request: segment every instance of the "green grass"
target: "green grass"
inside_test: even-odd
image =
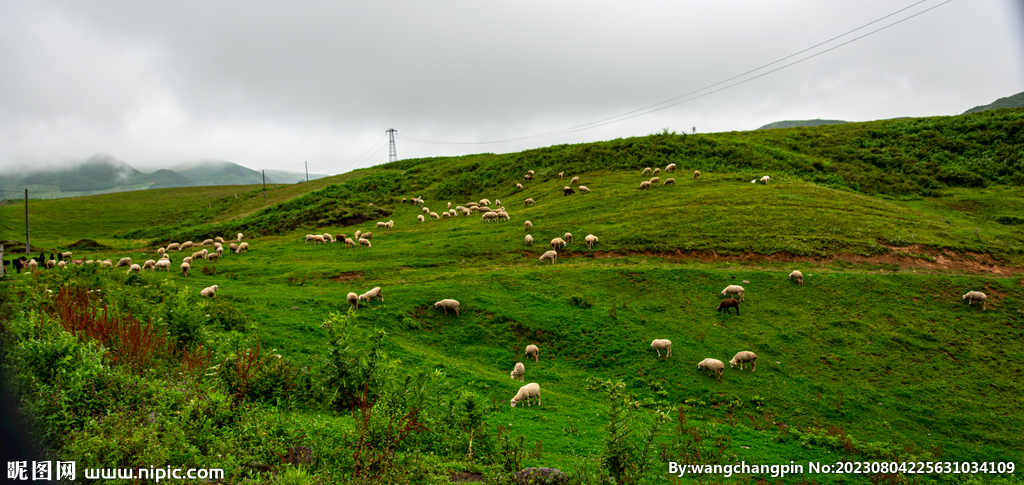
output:
[[[749,183],[760,170],[705,171],[699,181],[680,169],[676,185],[638,191],[639,171],[597,167],[558,179],[556,161],[538,157],[497,169],[497,162],[527,155],[487,155],[414,161],[278,189],[269,208],[256,191],[232,198],[233,187],[192,188],[35,203],[33,243],[55,249],[84,237],[116,248],[74,257],[155,259],[155,243],[163,237],[125,238],[137,229],[196,236],[259,221],[248,255],[227,254],[210,276],[197,263],[188,279],[177,273],[145,273],[125,291],[147,293],[168,283],[193,289],[219,285],[218,299],[250,317],[265,349],[296,365],[314,368],[324,361],[329,333],[321,326],[330,312],[346,310],[345,294],[382,286],[385,298],[357,310],[353,341],[360,350],[378,329],[387,333],[382,350],[397,375],[441,371],[453,386],[481,397],[492,439],[500,427],[527,436],[526,451],[543,448],[522,464],[573,470],[581,457],[596,458],[604,447],[607,399],[595,382],[620,379],[645,410],[683,408],[687,422],[725,462],[773,464],[837,458],[1024,462],[1023,363],[1016,357],[1024,332],[1024,282],[1021,278],[1024,226],[999,218],[1023,213],[1021,186],[951,187],[906,201],[823,185],[792,171],[774,175],[772,185]],[[352,428],[351,416],[303,407],[275,410],[288,433],[308,432],[308,440],[341,457],[335,440]],[[479,215],[419,223],[420,208],[398,200],[422,194],[432,212],[486,197],[507,206],[512,222],[482,224]],[[511,408],[506,404],[520,385],[506,376],[530,342],[541,347],[540,363],[526,362],[528,380],[542,385],[543,407]],[[279,229],[295,218],[316,222],[315,207],[368,208],[370,203],[385,216],[348,226],[300,222],[294,230]],[[741,349],[759,354],[756,373],[727,369],[720,383],[695,368],[705,356],[727,361]],[[372,250],[302,243],[307,232],[354,233],[357,229],[374,232]],[[747,291],[738,316],[715,313],[723,287],[740,283]],[[554,265],[537,261],[551,239],[569,231],[575,240]],[[56,285],[62,273],[50,272],[40,279],[17,275],[14,285],[27,294]],[[160,318],[158,303],[108,297],[142,318]],[[424,458],[435,472],[473,468],[457,455]],[[115,292],[130,280],[121,269],[92,280]],[[231,355],[242,336],[211,337],[217,356]],[[673,340],[673,357],[659,360],[648,345],[655,337]],[[564,198],[560,188],[575,174],[593,191]],[[965,305],[960,297],[970,289],[988,293],[988,310]],[[446,297],[461,301],[462,317],[446,316],[432,304]],[[539,176],[519,192],[513,185],[531,167]],[[821,139],[833,136],[850,125],[814,128]],[[534,247],[524,246],[524,220],[533,221]],[[798,287],[786,277],[792,269],[802,269],[807,284]],[[1,239],[17,239],[17,224],[5,220]],[[668,445],[677,436],[670,422],[656,443]],[[463,196],[453,180],[479,185]],[[592,251],[582,242],[587,233],[601,238]],[[397,227],[388,233],[374,222],[392,219]],[[845,438],[856,444],[854,456],[842,451]],[[813,476],[821,482],[840,483],[844,477]],[[477,183],[450,174],[474,173]],[[73,209],[75,224],[60,224]],[[158,204],[141,195],[164,195]]]

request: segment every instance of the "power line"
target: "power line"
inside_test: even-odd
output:
[[[753,73],[824,45],[912,8],[930,0],[921,0],[910,5],[820,43],[745,72],[679,96],[614,116],[576,126],[544,133],[506,139],[480,142],[450,142],[421,139],[402,135],[398,138],[409,141],[432,144],[465,145],[475,145],[501,143],[539,138],[571,133],[623,121],[701,98],[759,78],[816,57],[904,22],[953,1],[948,0],[853,39],[777,68],[692,98],[676,101]]]

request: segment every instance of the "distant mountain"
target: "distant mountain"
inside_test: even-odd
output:
[[[975,113],[993,109],[1006,108],[1013,108],[1024,107],[1024,91],[1011,96],[998,99],[992,103],[987,105],[979,106],[967,110],[964,114]]]
[[[306,181],[306,174],[304,173],[275,170],[266,170],[266,174],[268,178],[268,183],[272,177],[277,183],[293,183]],[[314,180],[330,176],[327,174],[318,174],[310,173],[307,180]]]
[[[803,127],[838,124],[844,124],[850,122],[839,120],[830,120],[815,119],[811,120],[789,120],[770,123],[760,127],[758,130],[782,128]]]
[[[206,160],[179,165],[171,169],[162,169],[149,173],[140,172],[126,162],[108,154],[97,154],[69,168],[0,174],[0,195],[9,198],[15,198],[25,190],[29,189],[29,197],[37,199],[71,197],[114,192],[177,187],[217,185],[261,184],[263,180],[262,173],[231,162],[220,160]],[[294,183],[305,179],[305,174],[268,170],[266,182],[271,183]],[[310,179],[320,178],[326,175],[310,174]]]

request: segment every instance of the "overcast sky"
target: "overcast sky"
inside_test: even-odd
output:
[[[697,90],[784,57],[907,7],[920,0],[566,1],[301,2],[0,0],[0,169],[7,171],[86,158],[101,151],[143,169],[203,159],[225,159],[256,169],[301,169],[305,159],[313,172],[339,173],[388,161],[384,130],[397,129],[399,158],[515,151],[534,147],[644,135],[663,130],[709,132],[751,129],[778,120],[823,118],[859,121],[906,116],[952,115],[1024,90],[1024,13],[1018,0],[957,0],[828,53],[743,84],[643,116],[568,134],[493,144],[449,145],[419,143],[402,137],[453,142],[483,142],[547,133],[615,116]],[[826,49],[946,1],[926,0],[920,5],[771,68]]]

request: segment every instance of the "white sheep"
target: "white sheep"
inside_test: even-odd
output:
[[[182,259],[184,263],[192,264],[192,257],[186,257]]]
[[[161,247],[162,248],[158,248],[157,253],[160,257],[161,256],[167,253],[166,252],[165,248]]]
[[[643,170],[641,175],[644,176],[651,175],[652,171],[652,168],[648,167]]]
[[[587,244],[588,249],[593,249],[594,244],[598,241],[598,237],[591,234],[588,234],[585,239],[585,241]]]
[[[383,302],[382,290],[381,287],[374,287],[374,288],[359,296],[359,300],[367,301],[367,302],[371,301],[376,298]]]
[[[370,241],[364,238],[360,238],[358,241],[360,247],[365,246],[368,248],[372,248],[372,245]]]
[[[168,272],[171,265],[171,261],[162,259],[154,264],[153,270],[154,272],[158,269],[162,269]]]
[[[72,257],[73,253],[69,251],[70,252],[64,252],[60,253],[60,259],[69,259]]]
[[[115,266],[114,265],[112,261],[113,260],[107,259],[100,262],[101,267],[111,268]],[[32,269],[35,269],[35,266],[33,265]],[[35,260],[31,261],[30,260],[30,265],[33,261]]]
[[[430,209],[427,207],[422,207],[422,211],[423,213],[428,214],[430,213]]]
[[[528,231],[532,230],[533,226],[532,222],[528,220],[526,221],[525,222],[525,230]]]
[[[35,259],[31,259],[27,264],[27,268],[32,271],[36,271],[38,268],[38,264],[36,260]],[[102,265],[105,267],[109,267],[109,266],[105,260]]]
[[[700,179],[700,177],[701,175],[699,170],[695,170],[693,174],[693,178],[696,179]]]
[[[558,249],[563,248],[567,245],[566,241],[561,238],[555,238],[550,241],[552,242],[551,243],[552,249]]]
[[[666,358],[670,357],[672,353],[672,344],[670,340],[664,339],[656,339],[652,341],[651,346],[653,348],[657,351],[659,357],[661,357],[660,350],[667,350]]]
[[[525,244],[528,246],[532,246],[533,244],[534,239],[531,235],[527,234],[525,237]]]
[[[132,264],[129,268],[126,274],[129,274],[133,272],[137,273],[141,271],[141,269],[140,265],[136,264]]]
[[[243,233],[237,233],[236,237],[237,241],[237,242],[241,242],[243,238]]]
[[[354,292],[349,292],[347,295],[347,300],[350,305],[353,309],[357,309],[358,307],[359,295]]]
[[[67,267],[67,264],[65,260],[62,260],[57,263],[57,267],[63,269]]]
[[[57,261],[55,260],[50,260],[46,261],[45,265],[47,269],[55,269],[57,266]]]
[[[425,217],[421,214],[417,216],[417,220],[420,222],[425,222]]]
[[[180,244],[178,243],[172,243],[167,246],[166,251],[170,251],[173,250],[177,251],[180,250]]]
[[[671,172],[676,170],[676,164],[674,163],[670,163],[670,164],[666,166],[665,170],[666,174],[667,172]]]
[[[222,244],[226,242],[225,241],[221,236],[220,238],[219,236],[215,238],[215,242],[222,243]]]
[[[547,259],[551,260],[553,265],[556,261],[557,257],[557,252],[553,250],[549,250],[551,251],[547,251],[540,256],[539,260],[542,262]]]
[[[728,295],[739,295],[738,301],[744,301],[744,287],[737,285],[728,285],[721,293],[723,296]]]
[[[744,364],[747,363],[752,363],[752,372],[756,370],[756,361],[757,357],[755,353],[750,351],[739,351],[733,358],[730,362],[730,368],[734,368],[737,364],[740,366],[740,370],[743,370]]]
[[[517,362],[514,367],[510,374],[510,378],[514,380],[518,380],[524,383],[525,377],[525,365],[521,362]]]
[[[171,259],[169,255],[170,254],[164,253],[166,254],[161,255],[161,260],[166,260],[170,261]]]
[[[209,253],[206,258],[206,260],[216,263],[219,260],[220,254],[216,252],[212,252],[214,253]]]
[[[639,189],[642,190],[649,190],[650,186],[650,182],[648,181],[644,181],[640,183],[640,185]]]
[[[201,296],[206,297],[212,298],[215,297],[215,294],[218,288],[218,285],[215,285],[208,287],[201,290]]]
[[[527,207],[530,205],[535,204],[535,203],[534,199],[530,198],[526,198],[524,202]]]
[[[346,238],[345,240],[345,244],[347,248],[354,247],[355,243],[355,241],[354,240],[350,238]]]
[[[434,212],[430,212],[429,215],[432,220],[440,220],[440,217],[438,213]]]
[[[354,239],[358,240],[361,236],[362,235],[362,231],[361,230],[357,230],[354,235]]]
[[[662,185],[664,186],[671,185],[675,186],[675,179],[673,178],[667,178],[663,183]]]
[[[570,185],[577,185],[580,179],[579,176],[574,176],[570,181]]]
[[[523,188],[522,184],[521,183],[517,183],[516,185],[516,189],[518,190],[522,190]]]
[[[573,239],[573,237],[572,233],[568,232],[564,234],[565,243],[566,242],[571,244]]]
[[[333,237],[330,233],[324,233],[322,236],[323,239],[328,242],[332,243],[336,242],[335,241]]]
[[[183,262],[180,267],[183,274],[183,276],[188,277],[191,266],[188,262]]]
[[[201,242],[200,246],[212,245],[214,241],[213,239],[209,239],[209,238]]]
[[[559,172],[558,175],[560,179],[563,178],[564,174],[564,172]]]
[[[155,272],[155,267],[156,261],[154,260],[146,260],[142,266],[142,269],[150,269]]]
[[[121,258],[118,262],[115,267],[129,266],[133,263],[130,257],[124,257],[126,258]]]
[[[186,242],[180,244],[180,249],[183,250],[190,248],[193,246],[193,242],[191,241],[186,241]]]
[[[247,242],[242,242],[235,251],[236,254],[246,253],[248,251],[249,247],[249,243]]]
[[[514,397],[510,401],[510,406],[515,407],[519,402],[526,401],[527,406],[530,406],[531,399],[535,397],[537,406],[541,404],[540,397],[540,386],[536,383],[532,383],[522,386]]]
[[[961,299],[968,301],[968,304],[971,305],[976,301],[980,301],[983,305],[983,310],[987,308],[987,302],[986,304],[987,296],[985,293],[978,291],[970,291],[963,295]]]
[[[651,186],[657,186],[660,182],[660,177],[654,177],[649,180]]]
[[[759,181],[767,185],[771,179],[771,177],[767,175],[764,175]]]
[[[533,170],[528,170],[528,173],[531,175],[535,175],[536,172]]]
[[[229,246],[229,250],[233,252],[236,252],[239,246],[235,243],[230,243]]]
[[[590,191],[590,189],[588,187],[581,185],[577,187],[579,188],[580,193],[589,193]]]
[[[482,222],[486,222],[499,219],[499,214],[495,212],[491,211],[489,211],[482,215]]]
[[[536,363],[539,359],[539,349],[536,345],[530,344],[525,349],[525,355],[528,357],[533,357]]]
[[[658,175],[660,172],[660,168],[654,168],[652,174],[653,175]]]
[[[492,202],[488,199],[482,199],[479,201],[479,205],[484,206],[489,206],[491,203]]]
[[[706,358],[697,365],[699,370],[705,369],[709,371],[709,376],[713,378],[716,374],[719,382],[721,381],[722,374],[724,370],[724,364],[719,360],[710,358]]]
[[[789,274],[789,278],[796,281],[799,285],[803,286],[803,277],[802,273],[799,270],[795,270]]]
[[[447,212],[443,212],[440,214],[442,218],[449,218],[452,216],[451,213]]]
[[[389,220],[386,224],[385,228],[389,231],[393,229],[394,225],[394,224],[393,220]]]
[[[313,241],[315,241],[316,236],[312,234],[307,234],[305,237],[305,239],[304,244],[305,244],[312,240]]]
[[[196,251],[198,252],[193,253],[191,257],[193,261],[200,259],[205,259],[205,254],[201,251]],[[320,239],[322,243],[322,236]]]
[[[451,201],[447,202],[447,209],[451,209],[452,205]]]
[[[451,299],[443,299],[436,302],[435,305],[435,309],[440,308],[444,309],[445,315],[447,315],[448,310],[452,310],[456,313],[457,317],[460,316],[460,304],[457,300]]]
[[[215,253],[212,254],[215,254],[218,258],[221,257],[223,254],[223,247],[217,247]]]

